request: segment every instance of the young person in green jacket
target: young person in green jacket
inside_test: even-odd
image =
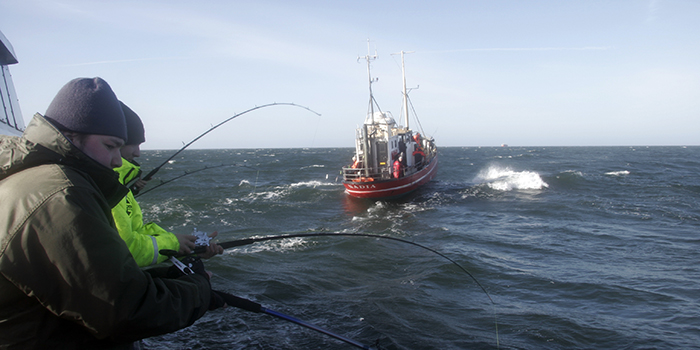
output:
[[[21,137],[0,136],[0,349],[131,349],[137,340],[175,331],[191,325],[207,311],[224,305],[211,289],[209,278],[200,261],[193,274],[170,276],[160,269],[141,270],[114,226],[111,210],[128,191],[118,180],[112,168],[121,166],[120,148],[127,138],[126,124],[121,106],[110,86],[101,78],[79,78],[71,81],[60,90],[43,116],[36,113]]]
[[[152,222],[144,224],[141,208],[130,190],[125,197],[111,210],[119,233],[126,243],[138,265],[144,267],[165,261],[168,257],[158,253],[162,249],[178,251],[182,254],[189,254],[195,247],[196,236],[192,235],[171,233]],[[142,121],[136,113],[122,102],[121,106],[125,116],[128,138],[120,151],[122,159],[122,165],[114,169],[119,175],[120,182],[126,185],[135,181],[141,188],[145,185],[145,181],[140,179],[140,165],[133,159],[140,156],[140,146],[145,140],[145,133]],[[223,248],[211,242],[207,248],[207,252],[199,256],[206,258],[223,253]],[[209,236],[214,237],[218,234],[214,232]]]

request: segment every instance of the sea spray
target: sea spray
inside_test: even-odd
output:
[[[538,173],[530,171],[515,171],[509,168],[504,168],[496,166],[490,166],[483,170],[475,177],[474,182],[478,184],[486,184],[489,188],[500,191],[544,189],[550,186],[543,181]]]

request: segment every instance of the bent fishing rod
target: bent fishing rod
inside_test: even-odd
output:
[[[223,299],[226,305],[257,313],[264,313],[302,326],[316,331],[337,339],[361,349],[370,350],[380,350],[377,342],[377,348],[375,349],[369,346],[349,338],[330,331],[323,328],[312,323],[304,321],[284,313],[266,308],[259,303],[224,292],[216,290],[211,290]],[[178,268],[184,275],[194,274],[191,263],[187,264],[175,258],[175,256],[179,255],[177,251],[172,250],[162,249],[160,253],[169,257],[174,266]],[[206,234],[200,231],[196,231],[199,243],[204,243],[204,240],[210,239]]]
[[[370,350],[376,350],[369,346],[344,336],[335,333],[313,324],[282,313],[280,312],[262,307],[261,304],[227,293],[219,291],[215,291],[218,295],[222,297],[227,305],[239,308],[256,313],[264,313],[302,326],[316,331],[337,339],[361,349]]]
[[[204,136],[226,123],[240,116],[259,109],[273,106],[282,105],[298,107],[309,111],[321,117],[321,114],[314,111],[307,107],[303,106],[293,103],[271,103],[252,108],[240,113],[234,115],[216,125],[213,126],[206,131],[195,138],[186,144],[167,159],[161,164],[152,170],[145,176],[144,175],[143,180],[148,181],[166,164],[176,156],[183,151],[192,144]],[[135,195],[138,194],[138,190],[134,185],[130,188]]]
[[[497,348],[500,348],[500,343],[498,329],[498,325],[495,307],[495,303],[489,294],[483,286],[472,273],[451,258],[440,252],[432,248],[404,239],[388,236],[375,234],[361,233],[327,232],[315,232],[311,233],[302,233],[279,235],[244,238],[220,243],[215,243],[225,249],[248,245],[260,242],[293,238],[322,237],[343,237],[360,237],[384,239],[390,240],[412,245],[431,252],[438,255],[452,263],[465,273],[476,283],[489,299],[493,308],[494,320],[496,335],[496,342]],[[204,234],[200,236],[200,242],[193,252],[197,254],[205,252],[211,238]]]

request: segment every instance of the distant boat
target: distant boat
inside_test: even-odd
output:
[[[401,51],[403,86],[403,108],[404,126],[398,125],[390,113],[381,111],[372,93],[372,80],[369,63],[378,56],[366,56],[370,95],[369,110],[362,127],[356,130],[355,156],[352,163],[342,169],[344,186],[348,195],[359,198],[388,199],[406,195],[432,180],[437,173],[438,165],[437,147],[432,137],[427,138],[409,128],[409,101],[406,85],[404,58],[405,51]]]
[[[18,101],[8,66],[12,64],[19,63],[17,59],[12,46],[7,38],[0,31],[0,107],[2,107],[2,111],[0,111],[0,134],[16,136],[21,136],[25,127]]]

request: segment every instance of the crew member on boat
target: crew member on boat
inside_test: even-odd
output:
[[[393,166],[393,177],[396,178],[400,178],[402,175],[403,166],[402,165],[403,157],[403,153],[400,153],[398,158],[394,161]]]
[[[361,162],[358,158],[357,160],[357,156],[354,156],[352,157],[353,163],[351,167],[354,169],[357,169],[362,167]]]
[[[420,133],[416,133],[418,134],[414,135],[414,140],[416,144],[415,148],[413,152],[414,162],[415,166],[419,169],[422,168],[423,164],[422,163],[425,158],[425,154],[423,150],[421,141],[421,137]]]

